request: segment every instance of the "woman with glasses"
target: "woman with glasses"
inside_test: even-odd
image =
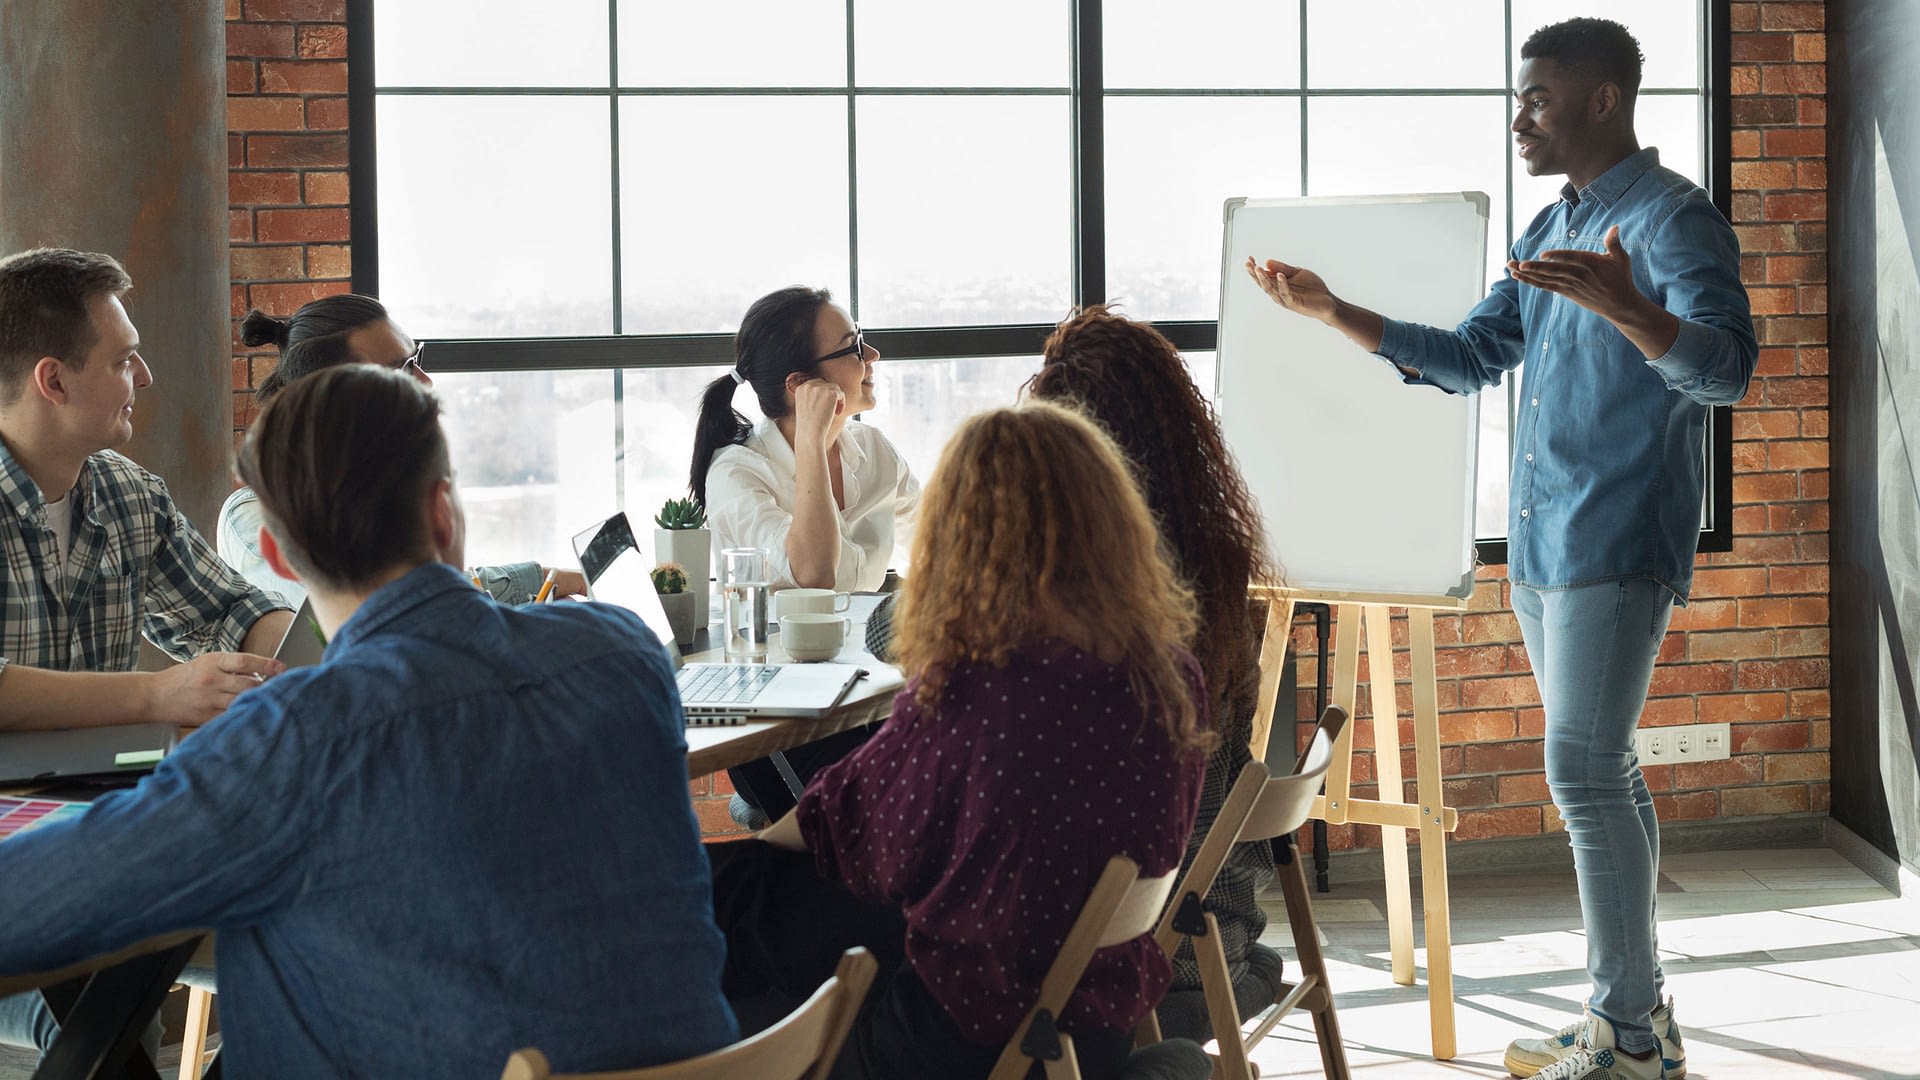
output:
[[[877,429],[851,419],[874,408],[874,364],[880,357],[826,290],[794,286],[763,296],[749,308],[734,339],[735,367],[709,385],[703,394],[690,469],[690,491],[705,509],[717,546],[766,548],[772,589],[811,587],[869,591],[881,588],[894,553],[908,548],[921,488],[897,449]],[[732,407],[741,383],[750,385],[764,418],[756,425]]]
[[[376,364],[404,372],[429,388],[433,382],[421,366],[422,347],[394,322],[380,301],[360,294],[327,295],[304,305],[288,318],[275,318],[255,308],[241,323],[241,340],[250,349],[273,344],[280,354],[273,370],[254,390],[255,400],[262,407],[287,385],[313,372],[347,363]],[[306,598],[302,585],[275,575],[260,552],[258,539],[263,518],[252,488],[242,487],[231,494],[220,511],[217,533],[218,553],[251,583],[266,591],[280,593],[297,609]],[[523,603],[534,599],[548,570],[533,561],[472,569],[474,577],[503,603]],[[555,570],[555,593],[567,596],[585,592],[585,580],[575,571]]]

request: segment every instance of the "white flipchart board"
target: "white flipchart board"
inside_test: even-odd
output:
[[[1394,368],[1321,323],[1279,308],[1244,271],[1245,260],[1274,258],[1316,271],[1342,299],[1395,317],[1450,329],[1483,297],[1489,200],[1483,193],[1230,200],[1226,202],[1216,396],[1225,436],[1261,509],[1271,552],[1290,586],[1301,590],[1462,597],[1473,590],[1475,477],[1479,397],[1404,385]]]

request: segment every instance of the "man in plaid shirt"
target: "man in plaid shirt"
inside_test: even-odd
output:
[[[36,249],[0,259],[0,539],[6,563],[0,578],[0,730],[153,721],[200,725],[222,712],[233,697],[283,669],[271,656],[293,616],[278,599],[250,586],[226,565],[172,502],[164,481],[113,450],[131,439],[134,396],[153,381],[121,298],[133,284],[123,268],[110,256],[59,249]],[[136,672],[138,633],[181,662],[164,672]]]

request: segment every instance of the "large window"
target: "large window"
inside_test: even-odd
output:
[[[1589,9],[1568,0],[980,0],[958,7],[897,0],[736,0],[692,5],[654,0],[380,0],[352,5],[355,285],[382,295],[411,334],[431,342],[427,363],[445,397],[478,558],[567,559],[567,534],[617,506],[642,519],[685,486],[697,392],[731,362],[729,334],[754,297],[795,281],[832,288],[885,354],[877,422],[924,475],[959,418],[1014,398],[1050,325],[1076,303],[1111,300],[1168,331],[1210,389],[1224,198],[1477,189],[1493,197],[1489,276],[1514,236],[1558,188],[1518,170],[1506,129],[1517,49],[1531,29]],[[1636,32],[1648,57],[1638,128],[1668,164],[1724,195],[1724,54],[1724,1],[1616,0],[1607,10]],[[1511,385],[1485,407],[1479,525],[1489,561],[1502,560]],[[1708,507],[1709,541],[1728,541],[1729,513]],[[1714,472],[1724,490],[1729,454],[1719,446]]]

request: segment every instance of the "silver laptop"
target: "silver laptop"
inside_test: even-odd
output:
[[[592,601],[616,604],[634,611],[656,634],[676,668],[685,714],[693,724],[727,723],[758,716],[816,718],[826,716],[846,696],[855,681],[866,673],[858,666],[832,663],[796,664],[684,663],[675,636],[652,582],[645,559],[638,550],[625,513],[618,513],[574,537],[574,544]]]
[[[145,723],[62,730],[0,733],[0,783],[140,775],[152,770],[178,744],[179,732],[175,724]]]
[[[274,653],[274,658],[279,660],[290,669],[318,665],[323,658],[326,641],[312,610],[311,599],[306,599],[298,610]]]

